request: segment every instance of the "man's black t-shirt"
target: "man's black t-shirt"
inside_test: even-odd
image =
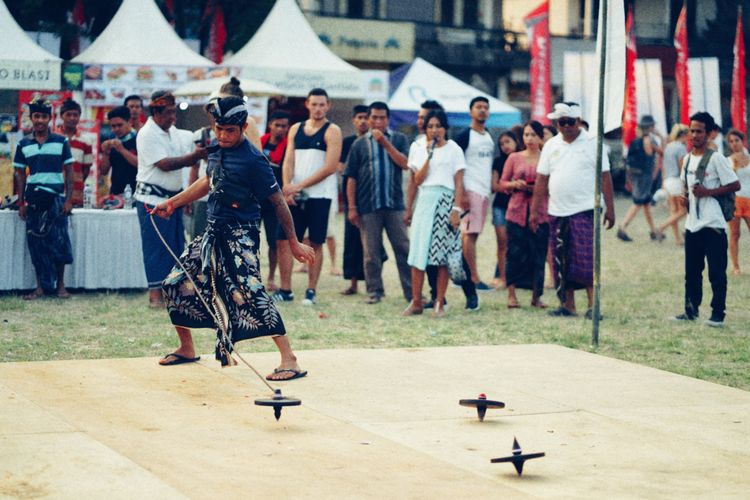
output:
[[[348,155],[353,143],[359,137],[356,135],[352,135],[343,139],[342,146],[340,161],[342,164],[347,162]]]
[[[126,186],[130,185],[133,193],[135,193],[137,166],[132,165],[117,151],[112,149],[109,156],[110,158],[111,171],[110,175],[111,181],[110,194],[121,195],[124,191]],[[119,139],[127,150],[136,155],[136,133],[132,131]]]

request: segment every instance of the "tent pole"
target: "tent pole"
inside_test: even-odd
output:
[[[597,140],[594,211],[594,292],[592,314],[592,345],[597,348],[599,344],[599,322],[601,305],[600,303],[601,281],[601,220],[602,208],[601,203],[602,183],[601,179],[602,173],[604,126],[605,78],[606,69],[608,9],[609,0],[604,0],[600,5],[601,32],[597,34],[601,40],[601,45],[599,65],[599,83],[597,129]]]

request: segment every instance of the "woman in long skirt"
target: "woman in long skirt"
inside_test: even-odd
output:
[[[540,204],[538,216],[539,225],[536,231],[531,230],[528,223],[541,146],[543,142],[543,127],[538,121],[530,121],[523,128],[523,139],[526,149],[512,154],[508,157],[501,179],[500,185],[502,189],[512,193],[506,214],[508,238],[508,248],[506,260],[506,279],[508,294],[507,308],[516,308],[520,307],[516,294],[516,288],[531,289],[532,293],[531,306],[541,308],[547,307],[541,300],[544,287],[544,270],[549,232],[547,209],[547,200],[543,200]]]
[[[426,266],[437,266],[437,297],[434,303],[434,316],[444,316],[444,299],[448,281],[448,272],[447,265],[449,253],[455,250],[456,239],[460,238],[458,230],[461,210],[460,204],[463,194],[463,173],[465,166],[463,151],[454,141],[446,139],[448,123],[445,113],[439,110],[431,110],[425,120],[426,146],[416,164],[421,166],[415,170],[414,179],[419,189],[416,206],[413,213],[408,262],[412,269],[412,293],[413,299],[402,314],[406,316],[423,313],[422,291]]]

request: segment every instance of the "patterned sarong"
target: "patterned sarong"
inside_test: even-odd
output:
[[[448,266],[448,255],[455,250],[456,239],[460,237],[459,231],[453,228],[450,222],[450,212],[453,205],[454,195],[453,191],[447,188],[438,186],[430,186],[420,188],[412,221],[409,253],[408,260],[409,265],[421,270],[425,270],[427,266]]]
[[[566,217],[551,217],[549,242],[554,256],[554,274],[558,297],[564,303],[566,290],[575,290],[593,286],[593,209]]]
[[[57,266],[61,264],[68,264],[73,263],[72,248],[68,230],[68,217],[63,212],[64,200],[59,197],[55,197],[48,209],[41,210],[35,209],[31,204],[27,207],[26,230],[30,256],[41,285],[46,292],[55,291],[57,284]]]
[[[242,340],[271,335],[284,335],[286,331],[280,315],[261,281],[258,253],[259,243],[259,230],[257,225],[250,224],[209,222],[206,232],[192,241],[179,259],[183,264],[197,285],[202,296],[213,309],[212,301],[218,299],[227,313],[227,330],[231,344],[223,342],[221,332],[211,315],[197,295],[195,289],[179,266],[175,266],[163,283],[163,293],[171,321],[176,326],[191,328],[206,328],[217,329],[216,358],[226,365],[228,361],[224,352],[231,352],[231,345]]]

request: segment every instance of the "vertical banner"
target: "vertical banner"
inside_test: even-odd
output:
[[[638,118],[637,83],[635,64],[637,56],[637,50],[635,36],[633,28],[633,9],[631,5],[628,11],[626,22],[626,36],[627,40],[626,51],[626,76],[625,99],[622,122],[622,141],[625,147],[629,147],[630,143],[635,139]]]
[[[735,41],[733,50],[734,56],[731,102],[730,106],[732,126],[747,136],[746,82],[745,51],[742,18],[742,10],[740,6],[738,10],[738,16]]]
[[[688,61],[688,70],[690,86],[690,105],[689,110],[691,114],[701,111],[709,112],[714,118],[718,126],[722,126],[722,112],[720,90],[720,83],[719,62],[718,58],[712,57],[707,58],[690,58]]]
[[[636,94],[637,109],[636,116],[651,115],[655,121],[655,128],[662,136],[666,137],[668,133],[666,117],[666,111],[663,88],[663,80],[661,68],[661,61],[658,59],[636,59],[635,64]]]
[[[677,54],[677,59],[675,67],[675,77],[680,104],[680,122],[684,124],[689,124],[690,108],[691,97],[690,94],[690,86],[688,62],[689,56],[688,44],[687,21],[686,6],[684,4],[677,20],[674,36],[674,44]]]
[[[549,23],[549,1],[546,0],[523,19],[527,29],[531,58],[530,69],[531,119],[546,124],[550,123],[547,115],[551,110],[551,82],[550,78],[551,58]]]
[[[604,125],[603,134],[621,127],[625,89],[626,57],[625,14],[623,0],[606,0],[608,4],[608,16],[603,20],[602,10],[600,7],[598,22],[596,60],[593,73],[589,73],[590,77],[594,82],[594,117],[598,116],[598,97],[600,92],[604,92]],[[604,32],[603,25],[607,22],[604,79],[604,89],[600,90],[598,76],[602,70],[600,66],[600,56],[602,52],[603,38],[600,34]],[[590,133],[596,135],[598,126],[596,119],[590,123]]]

